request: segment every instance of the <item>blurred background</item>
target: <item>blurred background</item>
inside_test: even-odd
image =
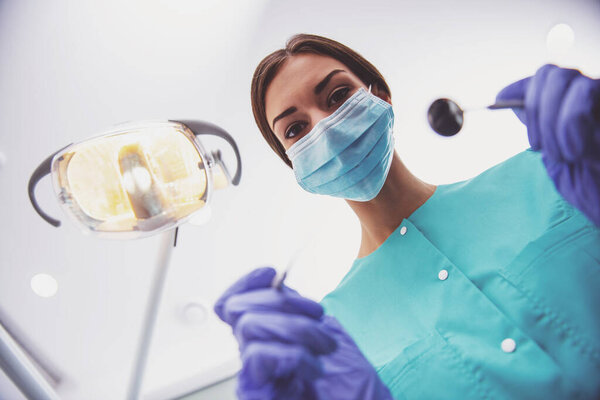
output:
[[[0,309],[0,317],[60,379],[56,390],[63,399],[124,399],[157,253],[158,237],[127,241],[106,240],[82,235],[60,210],[48,177],[37,188],[40,203],[47,212],[66,221],[58,230],[36,215],[27,198],[27,180],[40,161],[64,145],[85,139],[123,121],[146,119],[201,119],[220,125],[238,140],[244,164],[241,186],[215,193],[210,220],[182,226],[168,276],[143,384],[145,399],[233,399],[239,361],[236,343],[229,328],[220,322],[211,310],[215,300],[234,280],[259,265],[282,267],[299,247],[299,264],[286,281],[306,296],[319,300],[345,275],[358,251],[359,224],[343,200],[307,195],[297,185],[291,172],[264,143],[252,117],[249,92],[254,67],[268,53],[282,47],[289,36],[301,32],[329,36],[357,50],[380,69],[392,89],[397,150],[409,169],[426,182],[441,184],[467,179],[527,148],[526,130],[509,111],[467,113],[463,130],[454,138],[439,137],[429,129],[425,115],[430,102],[439,97],[451,97],[466,108],[491,104],[501,87],[533,73],[546,62],[577,68],[594,77],[600,77],[600,0],[459,1],[337,0],[328,1],[224,0],[0,0]],[[0,399],[23,398],[0,370]]]

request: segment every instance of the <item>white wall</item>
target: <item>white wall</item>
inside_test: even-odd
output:
[[[467,113],[464,131],[451,140],[438,137],[427,128],[425,113],[432,99],[448,95],[466,106],[488,104],[504,85],[532,73],[547,60],[580,68],[589,75],[600,76],[600,3],[596,1],[417,1],[348,0],[287,2],[283,1],[181,0],[94,1],[68,0],[0,0],[0,151],[7,161],[0,167],[0,309],[65,378],[57,390],[66,399],[116,399],[124,396],[159,238],[120,242],[84,237],[67,220],[59,230],[48,225],[33,212],[26,194],[27,179],[39,161],[63,145],[85,138],[121,121],[151,118],[197,118],[216,122],[235,136],[243,153],[244,169],[241,187],[216,194],[211,222],[201,227],[182,226],[167,285],[149,365],[146,393],[157,393],[168,385],[194,384],[205,371],[235,370],[237,347],[228,330],[211,315],[203,326],[186,323],[179,314],[188,301],[199,301],[209,306],[235,278],[258,265],[282,265],[299,245],[309,242],[288,282],[317,300],[334,287],[357,254],[358,224],[342,200],[314,197],[300,191],[291,174],[262,141],[251,115],[249,93],[251,73],[264,54],[281,47],[291,33],[308,32],[329,36],[353,47],[378,66],[392,87],[396,127],[396,148],[407,165],[419,178],[436,184],[465,179],[528,147],[525,130],[509,111]],[[575,46],[563,56],[550,55],[546,47],[546,33],[557,22],[569,22],[575,33]],[[54,275],[60,284],[57,295],[48,299],[37,297],[29,287],[30,278],[41,271]],[[63,218],[46,179],[37,190],[45,210]]]

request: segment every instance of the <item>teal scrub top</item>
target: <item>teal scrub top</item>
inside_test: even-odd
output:
[[[466,181],[438,186],[433,195],[411,215],[371,254],[355,260],[350,270],[337,287],[322,300],[326,312],[336,317],[350,334],[396,399],[600,399],[600,230],[561,197],[546,172],[539,153],[527,150]]]

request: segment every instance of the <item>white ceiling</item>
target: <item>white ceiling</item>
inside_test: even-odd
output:
[[[182,226],[169,273],[148,369],[144,392],[155,399],[174,386],[192,389],[216,374],[230,374],[237,366],[237,348],[228,328],[217,321],[210,308],[220,293],[239,275],[262,264],[283,265],[294,250],[305,244],[300,266],[291,273],[289,283],[316,300],[332,289],[353,261],[359,240],[357,222],[342,201],[310,196],[298,189],[291,173],[268,149],[253,123],[248,90],[253,69],[263,56],[277,48],[293,33],[308,32],[334,37],[359,51],[379,67],[391,86],[396,117],[396,148],[410,169],[423,180],[438,184],[466,179],[527,147],[526,131],[509,112],[475,112],[467,115],[464,131],[452,140],[438,137],[427,128],[424,114],[432,99],[448,95],[466,106],[487,105],[504,85],[531,73],[548,60],[580,68],[589,75],[600,76],[600,1],[400,1],[350,0],[286,2],[282,1],[172,0],[36,1],[0,0],[0,151],[6,161],[0,161],[0,314],[63,378],[56,390],[66,399],[118,399],[124,397],[160,238],[118,242],[83,236],[68,220],[58,230],[45,223],[31,208],[25,188],[30,175],[39,162],[56,149],[126,120],[196,118],[220,124],[238,140],[245,165],[241,186],[215,194],[212,219],[204,226]],[[576,44],[563,56],[551,55],[546,48],[546,32],[559,21],[572,25]],[[41,272],[54,275],[60,287],[52,298],[37,297],[30,288],[30,277]],[[183,307],[190,302],[204,304],[211,313],[203,325],[182,319]],[[54,199],[48,178],[38,188],[39,199],[49,214],[65,218]],[[6,381],[0,378],[0,398],[9,393]]]

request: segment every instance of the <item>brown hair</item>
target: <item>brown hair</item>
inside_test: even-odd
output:
[[[334,40],[319,36],[307,34],[297,34],[288,39],[285,48],[275,51],[264,58],[257,67],[254,73],[251,86],[251,100],[254,117],[258,127],[266,141],[275,152],[288,166],[292,167],[292,163],[287,156],[284,148],[271,129],[266,116],[265,103],[266,90],[281,66],[288,58],[294,55],[304,53],[312,53],[332,57],[345,65],[366,85],[377,85],[378,89],[384,91],[391,99],[391,92],[381,73],[368,61],[352,49]]]

